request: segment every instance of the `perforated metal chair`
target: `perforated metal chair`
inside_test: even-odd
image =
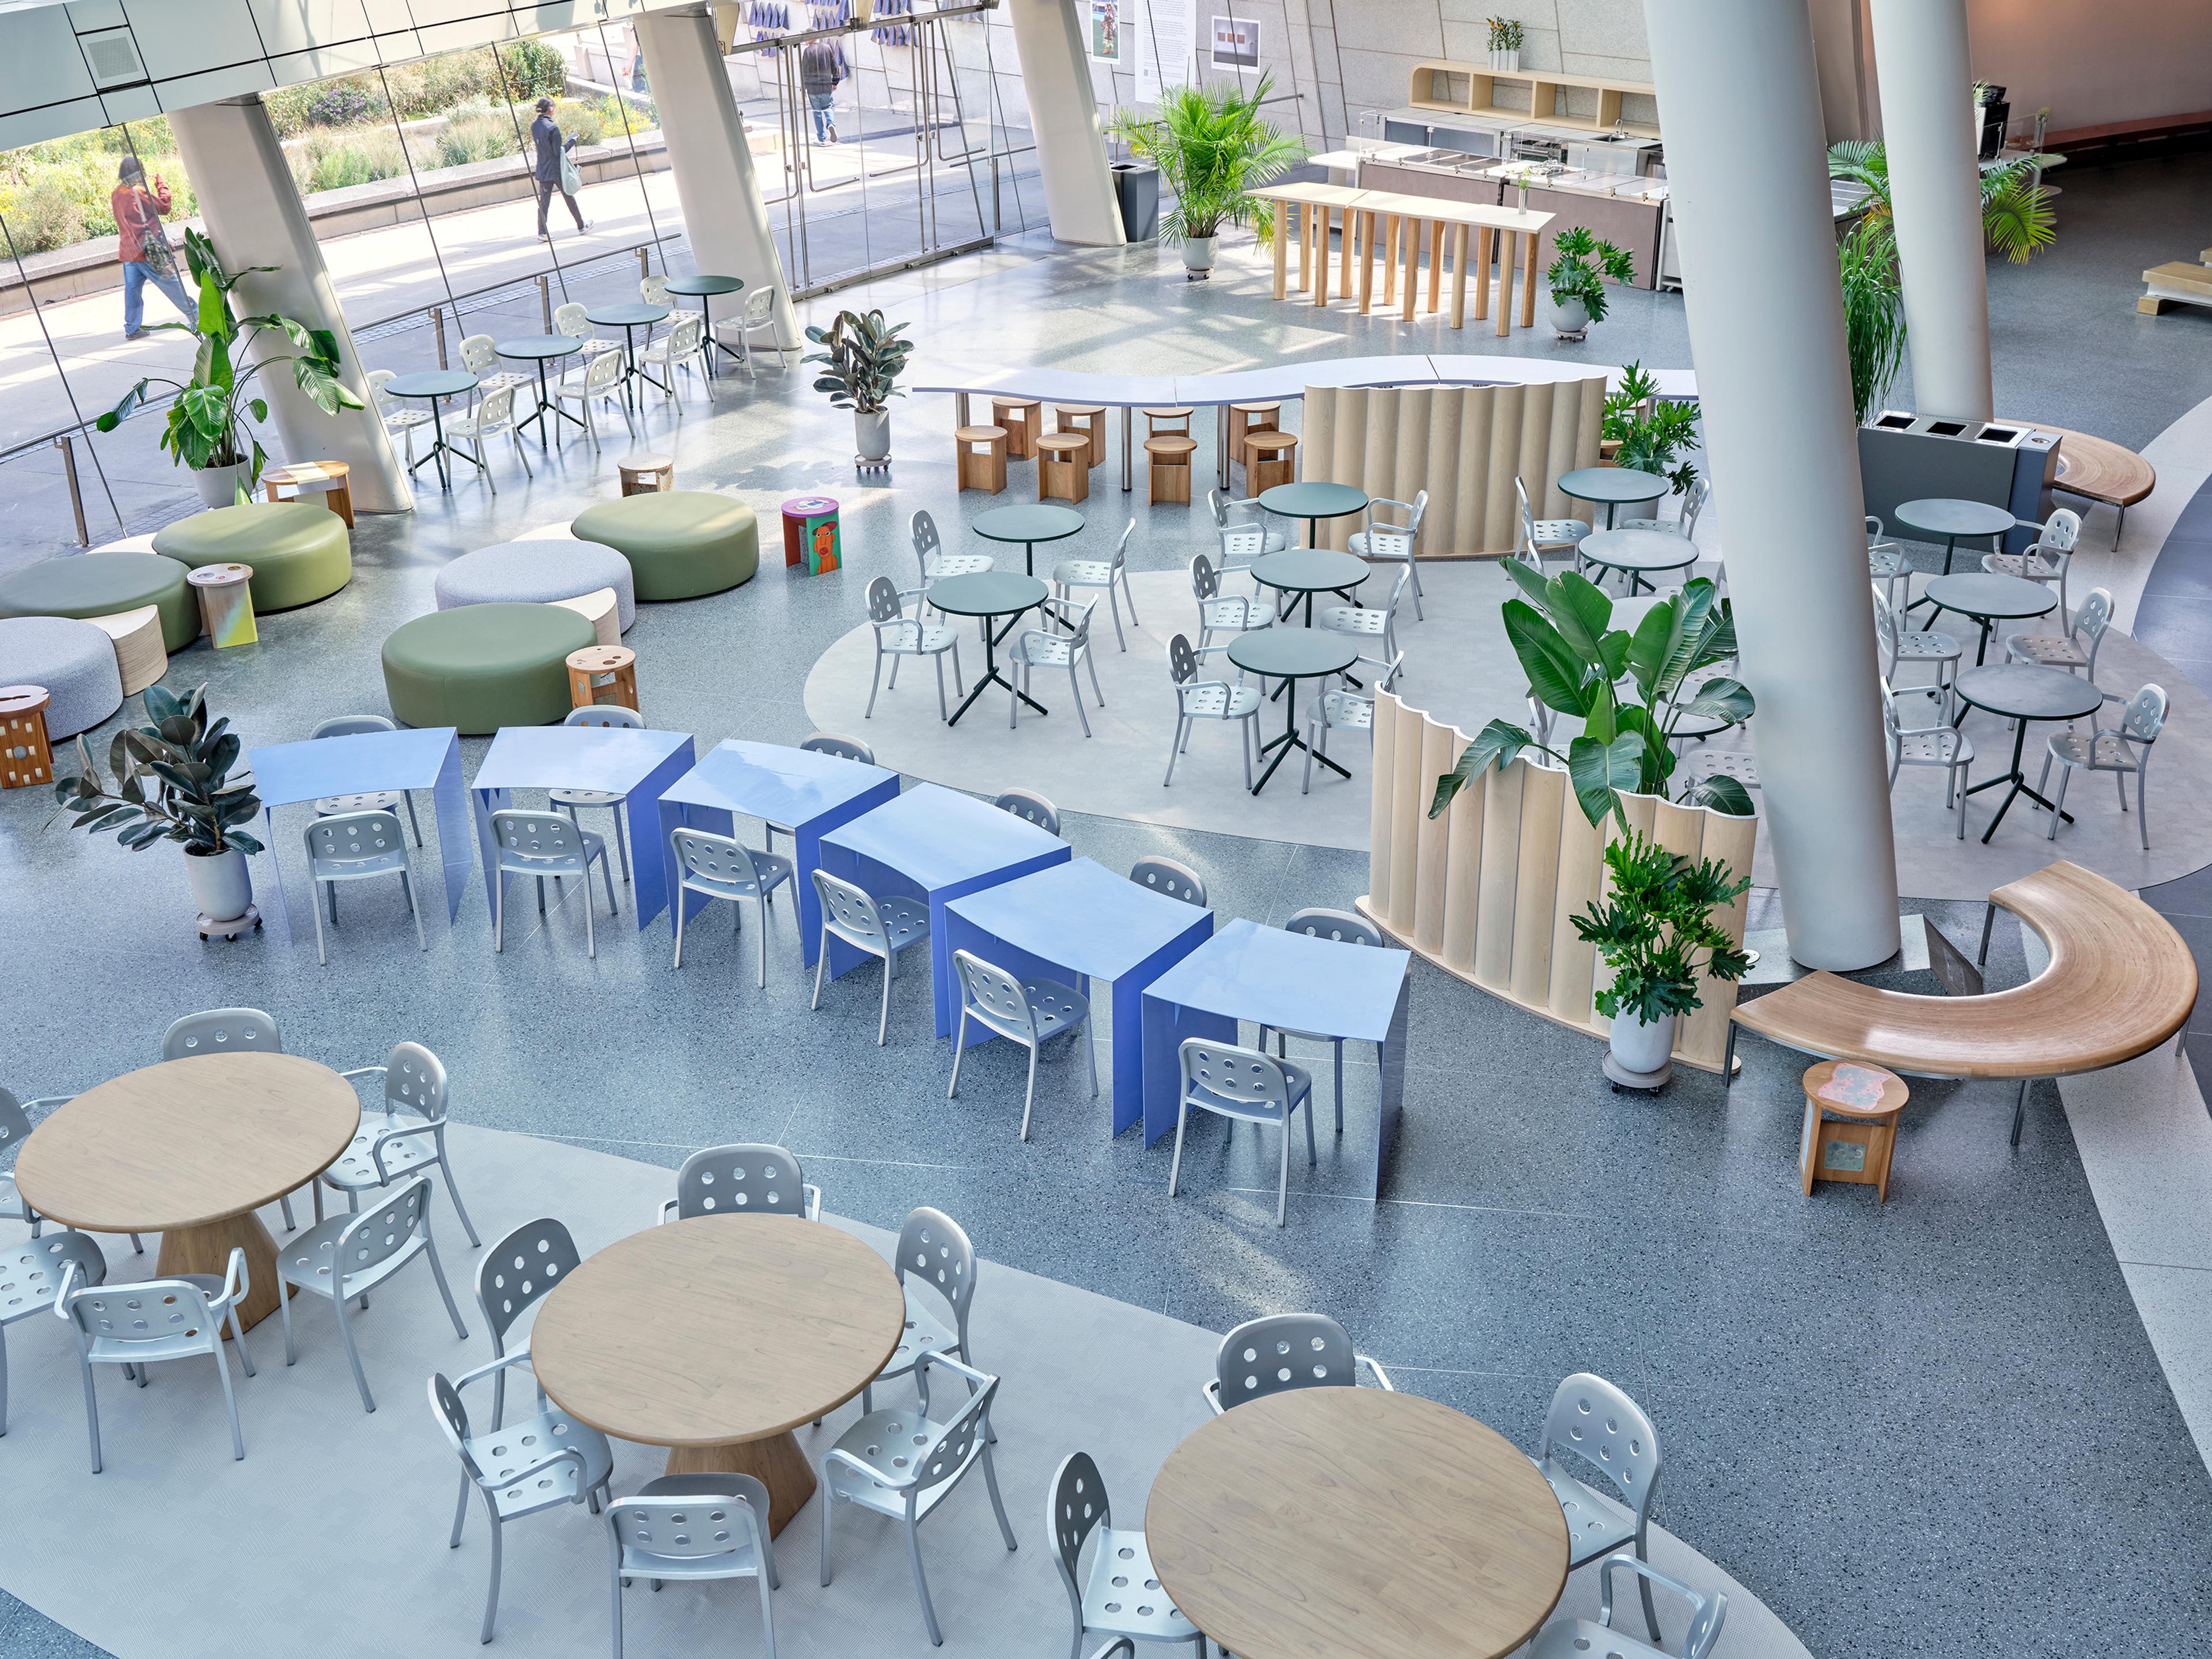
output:
[[[1309,907],[1295,912],[1284,924],[1285,931],[1316,938],[1376,948],[1386,948],[1388,942],[1379,929],[1358,913],[1321,907]],[[1334,1123],[1336,1133],[1343,1133],[1344,1038],[1322,1034],[1275,1030],[1279,1057],[1286,1057],[1286,1038],[1330,1043],[1333,1051]],[[1259,1033],[1260,1046],[1264,1049],[1270,1027],[1262,1026]],[[1376,1043],[1378,1068],[1383,1062],[1384,1044]]]
[[[1547,1413],[1536,1462],[1565,1511],[1570,1538],[1570,1571],[1630,1546],[1636,1560],[1647,1562],[1650,1510],[1662,1466],[1656,1430],[1645,1413],[1624,1390],[1592,1373],[1577,1373],[1563,1379]],[[1648,1627],[1654,1640],[1660,1636],[1648,1580],[1642,1582],[1641,1590]],[[1608,1484],[1609,1493],[1585,1483],[1576,1468],[1594,1472]]]
[[[1034,1101],[1036,1068],[1043,1044],[1066,1036],[1080,1045],[1087,1059],[1092,1097],[1098,1095],[1095,1047],[1089,1027],[1089,999],[1069,986],[1046,978],[1022,980],[968,951],[955,951],[954,960],[962,990],[962,1006],[948,1098],[955,1098],[970,1018],[992,1033],[1029,1049],[1028,1081],[1019,1138],[1026,1142]]]
[[[331,1301],[343,1342],[366,1411],[373,1413],[376,1406],[359,1358],[348,1312],[349,1304],[358,1297],[365,1311],[368,1294],[418,1257],[426,1257],[459,1338],[466,1341],[467,1334],[443,1272],[431,1232],[428,1211],[430,1186],[428,1176],[418,1176],[365,1213],[330,1218],[284,1244],[278,1251],[279,1297],[288,1367],[295,1363],[296,1351],[290,1311],[293,1297],[281,1292],[285,1284]]]
[[[956,1356],[965,1364],[975,1363],[969,1346],[969,1320],[977,1275],[975,1252],[965,1231],[948,1215],[934,1207],[921,1206],[909,1212],[902,1227],[893,1267],[905,1304],[905,1318],[900,1340],[890,1358],[862,1392],[863,1413],[872,1411],[872,1387],[915,1371],[921,1356],[929,1353]]]
[[[995,807],[1044,830],[1048,834],[1057,836],[1061,832],[1059,811],[1053,803],[1038,793],[1021,787],[1003,791],[992,803]]]
[[[1051,626],[1022,630],[1008,659],[1010,681],[1017,678],[1024,695],[1030,690],[1035,667],[1065,668],[1070,676],[1070,690],[1085,738],[1091,736],[1080,690],[1079,671],[1087,667],[1100,708],[1105,706],[1091,653],[1091,618],[1096,602],[1079,605],[1072,601],[1047,598],[1036,608]],[[1009,726],[1016,727],[1021,697],[1009,690]]]
[[[464,337],[459,343],[459,353],[463,367],[477,377],[478,397],[497,389],[516,387],[533,384],[532,375],[501,368],[494,336],[482,333]]]
[[[732,903],[734,933],[741,924],[743,902],[750,901],[757,904],[759,941],[757,984],[764,988],[768,960],[767,912],[776,888],[793,879],[793,860],[772,852],[751,850],[732,837],[679,827],[671,832],[672,867],[681,875],[673,902],[675,916],[675,945],[672,969],[680,969],[687,908],[681,895],[692,891]]]
[[[548,790],[550,805],[580,825],[580,810],[601,809],[611,811],[617,858],[625,884],[632,881],[627,853],[625,819],[627,796],[616,792],[562,787]],[[602,703],[572,709],[562,720],[563,726],[620,729],[645,729],[642,714],[623,704]]]
[[[928,591],[938,581],[956,575],[982,573],[994,568],[993,556],[981,554],[954,554],[945,552],[933,516],[926,510],[915,510],[909,520],[910,538],[918,561],[921,585],[915,589],[902,592],[900,598],[916,597],[927,603]]]
[[[1197,605],[1201,652],[1213,649],[1211,635],[1219,633],[1233,635],[1273,625],[1278,617],[1273,600],[1265,594],[1224,597],[1220,591],[1220,575],[1206,556],[1200,553],[1190,561],[1190,575]]]
[[[1369,736],[1372,752],[1375,725],[1376,695],[1392,689],[1401,672],[1404,657],[1402,651],[1381,665],[1382,671],[1366,694],[1340,689],[1322,690],[1309,702],[1306,717],[1306,751],[1300,793],[1310,793],[1315,755],[1326,758],[1328,735],[1333,730],[1362,731]]]
[[[1057,597],[1065,600],[1078,588],[1103,589],[1106,593],[1119,647],[1126,653],[1126,640],[1121,629],[1117,593],[1128,600],[1131,626],[1139,626],[1126,565],[1126,548],[1137,523],[1131,518],[1120,536],[1109,559],[1103,561],[1070,559],[1055,565],[1052,578]]]
[[[930,913],[927,903],[904,895],[872,896],[858,886],[818,869],[812,872],[823,921],[817,953],[817,971],[811,1008],[818,1010],[832,938],[884,962],[884,970],[878,1045],[886,1043],[889,1004],[897,953],[930,938]]]
[[[404,806],[416,847],[424,845],[410,791],[396,790],[358,793],[319,799],[313,805],[318,816],[327,817],[361,811],[379,811],[397,813]],[[398,730],[396,721],[376,714],[337,716],[320,721],[310,731],[309,740]]]
[[[1251,786],[1253,757],[1260,740],[1255,721],[1266,702],[1259,688],[1216,680],[1199,680],[1199,655],[1184,635],[1177,634],[1170,641],[1168,655],[1170,677],[1177,703],[1177,720],[1163,787],[1171,786],[1175,768],[1200,720],[1238,722],[1246,788]]]
[[[93,1366],[120,1364],[145,1388],[149,1363],[206,1355],[216,1362],[229,1420],[235,1460],[243,1461],[245,1451],[236,1401],[223,1346],[222,1323],[228,1317],[241,1364],[249,1377],[255,1372],[237,1320],[236,1307],[252,1289],[244,1249],[232,1249],[221,1281],[208,1274],[160,1279],[112,1287],[89,1278],[92,1262],[79,1250],[63,1261],[52,1310],[76,1334],[83,1383],[92,1474],[101,1474],[103,1461]]]
[[[583,302],[570,301],[556,306],[553,312],[553,331],[576,339],[583,354],[590,360],[605,354],[622,352],[624,342],[610,337],[594,336],[587,313],[588,308]]]
[[[1956,806],[1956,838],[1964,839],[1966,825],[1966,785],[1975,753],[1970,737],[1940,720],[1933,726],[1908,728],[1903,725],[1893,693],[1886,683],[1881,685],[1886,746],[1888,757],[1888,780],[1893,793],[1899,771],[1904,766],[1941,768],[1945,771],[1947,810]]]
[[[1677,519],[1670,520],[1656,518],[1632,518],[1618,520],[1613,527],[1617,529],[1638,529],[1676,534],[1694,541],[1694,529],[1710,495],[1710,482],[1702,475],[1693,478],[1683,493]]]
[[[548,390],[556,404],[574,403],[580,406],[586,436],[593,450],[600,447],[594,406],[611,403],[624,421],[625,428],[634,440],[636,428],[622,395],[624,359],[618,348],[592,355],[580,371],[573,371],[551,382]]]
[[[1895,690],[1925,694],[1940,701],[1944,720],[1953,720],[1956,714],[1955,682],[1962,658],[1962,648],[1956,636],[1937,630],[1909,631],[1899,629],[1897,618],[1878,586],[1872,590],[1877,642],[1884,659],[1881,677]],[[1933,664],[1936,678],[1934,687],[1896,687],[1896,672],[1900,665],[1909,663]]]
[[[510,386],[485,390],[468,411],[444,418],[444,432],[448,443],[467,446],[481,470],[480,475],[492,493],[496,495],[496,484],[489,467],[485,441],[501,435],[507,435],[526,476],[535,478],[520,430],[514,405],[517,388]]]
[[[1428,503],[1428,491],[1420,489],[1411,502],[1371,497],[1364,514],[1364,528],[1348,537],[1347,550],[1354,556],[1376,563],[1400,562],[1406,568],[1402,575],[1410,579],[1418,621],[1425,617],[1422,592],[1415,555],[1418,539]],[[1404,515],[1402,519],[1376,514],[1379,507],[1396,509]]]
[[[608,1514],[613,1578],[612,1653],[615,1659],[623,1659],[623,1590],[635,1577],[650,1577],[657,1591],[665,1582],[690,1583],[736,1578],[753,1578],[757,1589],[767,1659],[775,1659],[775,1644],[770,1593],[776,1581],[770,1525],[770,1496],[763,1483],[749,1474],[720,1473],[663,1477],[647,1483],[635,1496],[611,1504]]]
[[[757,288],[748,297],[740,315],[734,323],[722,323],[720,329],[733,331],[736,349],[750,377],[757,379],[755,352],[758,344],[753,337],[765,331],[769,336],[765,347],[775,359],[778,368],[785,368],[784,351],[792,349],[781,345],[774,313],[777,289],[769,286]]]
[[[402,439],[405,459],[411,470],[414,462],[413,435],[416,429],[432,423],[433,416],[429,410],[413,407],[390,395],[385,387],[398,376],[396,370],[380,369],[369,371],[365,377],[371,399],[389,436]]]
[[[33,1237],[0,1249],[0,1437],[7,1432],[9,1401],[8,1365],[5,1337],[7,1327],[39,1314],[53,1312],[58,1308],[63,1281],[73,1265],[76,1270],[73,1282],[80,1290],[104,1285],[107,1265],[100,1246],[90,1236],[70,1230]]]
[[[929,624],[904,616],[901,594],[888,577],[878,576],[871,580],[866,595],[870,623],[873,629],[875,653],[870,696],[863,718],[872,718],[885,658],[893,661],[890,684],[894,690],[900,659],[910,657],[929,657],[935,667],[941,718],[950,718],[942,681],[945,653],[952,654],[957,696],[964,690],[959,667],[957,635],[951,627]]]
[[[1208,492],[1208,501],[1218,531],[1246,526],[1260,528],[1263,536],[1261,554],[1282,551],[1289,544],[1285,532],[1270,527],[1270,518],[1255,500],[1228,496],[1218,488]],[[1225,576],[1233,567],[1225,559],[1219,568]]]
[[[918,1525],[951,1495],[968,1470],[980,1462],[1004,1541],[1010,1553],[1018,1548],[1000,1495],[990,1452],[989,1414],[1000,1379],[933,1351],[919,1356],[915,1366],[919,1397],[918,1409],[894,1407],[867,1413],[842,1434],[822,1462],[821,1585],[831,1583],[834,1518],[839,1504],[847,1504],[904,1522],[908,1555],[926,1628],[933,1645],[944,1644],[923,1570],[918,1540]],[[970,1394],[961,1407],[936,1419],[931,1417],[931,1374],[939,1367],[967,1382]]]
[[[1986,573],[2012,576],[2047,586],[2055,582],[2058,586],[2061,618],[2067,615],[2067,574],[2081,532],[2081,516],[2071,509],[2057,508],[2048,521],[2039,527],[2037,540],[2018,554],[1994,552],[1983,556],[1982,567]]]
[[[826,754],[869,765],[876,763],[872,747],[860,739],[817,731],[801,741],[799,746],[802,751]],[[792,827],[768,822],[764,823],[764,842],[769,851],[774,852],[775,838],[780,834],[795,839],[796,832]]]
[[[1285,1225],[1291,1115],[1304,1107],[1310,1164],[1317,1163],[1310,1106],[1311,1078],[1303,1067],[1260,1051],[1194,1038],[1185,1040],[1179,1049],[1182,1085],[1178,1106],[1176,1148],[1170,1171],[1170,1198],[1176,1197],[1189,1110],[1194,1107],[1235,1120],[1280,1126],[1283,1132],[1277,1225]]]
[[[689,379],[696,371],[711,394],[712,379],[705,374],[706,337],[703,319],[695,313],[684,313],[672,320],[668,332],[658,340],[649,341],[637,354],[641,368],[662,369],[665,402],[677,400],[677,389],[674,371],[680,368]]]
[[[66,1103],[74,1095],[58,1095],[35,1097],[21,1103],[9,1091],[0,1087],[0,1157],[12,1160],[31,1133],[30,1112]],[[0,1219],[14,1219],[29,1224],[33,1239],[40,1236],[43,1222],[17,1189],[11,1170],[0,1170]],[[131,1235],[135,1248],[143,1255],[143,1245],[136,1234]],[[4,1422],[0,1422],[0,1433],[4,1433]]]
[[[1355,1352],[1351,1338],[1340,1323],[1324,1314],[1302,1312],[1263,1316],[1238,1325],[1224,1338],[1217,1352],[1216,1376],[1201,1387],[1201,1394],[1214,1413],[1271,1395],[1316,1387],[1358,1385],[1358,1366],[1366,1365],[1378,1389],[1395,1392],[1395,1384],[1377,1361]]]
[[[1160,856],[1148,856],[1139,860],[1132,867],[1128,876],[1135,884],[1204,909],[1207,905],[1206,890],[1202,878],[1194,871],[1176,860]]]
[[[1566,1617],[1553,1621],[1543,1628],[1528,1651],[1530,1659],[1585,1659],[1585,1656],[1600,1655],[1605,1659],[1668,1659],[1663,1649],[1626,1637],[1612,1628],[1614,1598],[1613,1575],[1615,1569],[1628,1569],[1638,1577],[1648,1607],[1650,1586],[1656,1583],[1686,1601],[1692,1608],[1680,1659],[1707,1659],[1713,1651],[1726,1617],[1727,1598],[1723,1592],[1705,1595],[1627,1553],[1608,1555],[1601,1565],[1601,1609],[1596,1623]]]
[[[482,1244],[459,1194],[446,1145],[449,1091],[447,1073],[436,1055],[418,1042],[401,1042],[390,1049],[386,1063],[341,1073],[347,1081],[374,1079],[381,1085],[382,1107],[364,1106],[361,1127],[349,1148],[322,1175],[323,1182],[347,1195],[349,1212],[358,1212],[360,1194],[389,1186],[393,1180],[425,1174],[430,1166],[437,1166],[472,1247]]]
[[[1198,1659],[1206,1659],[1206,1636],[1173,1605],[1152,1565],[1143,1528],[1115,1528],[1106,1486],[1090,1455],[1076,1450],[1061,1461],[1045,1498],[1046,1533],[1070,1606],[1074,1626],[1069,1659],[1080,1659],[1085,1635],[1092,1632],[1152,1641],[1189,1641],[1198,1644]],[[1095,1534],[1097,1540],[1087,1572],[1081,1563],[1085,1543]]]
[[[2112,623],[2112,599],[2108,588],[2092,589],[2074,617],[2063,637],[2035,634],[2009,634],[2004,640],[2006,659],[2062,668],[2094,681],[2097,656]]]
[[[656,1215],[656,1224],[716,1214],[745,1213],[798,1214],[810,1220],[819,1220],[822,1195],[819,1188],[805,1182],[799,1161],[784,1147],[765,1144],[735,1144],[696,1151],[687,1158],[678,1172],[676,1196],[661,1203]]]
[[[1884,521],[1879,515],[1865,514],[1869,579],[1887,591],[1887,599],[1893,611],[1910,598],[1910,582],[1912,568],[1908,556],[1900,544],[1887,538]]]
[[[2142,849],[2148,851],[2147,767],[2153,746],[2160,737],[2167,716],[2168,697],[2160,686],[2148,683],[2126,702],[2118,731],[2104,731],[2093,720],[2090,732],[2064,732],[2050,737],[2044,769],[2039,779],[2039,792],[2045,788],[2054,761],[2063,769],[2046,839],[2055,840],[2069,781],[2075,769],[2114,774],[2122,812],[2128,811],[2125,777],[2132,773],[2137,779],[2136,811]]]
[[[337,924],[336,893],[338,884],[398,876],[417,934],[419,950],[428,950],[413,886],[410,864],[404,834],[394,814],[387,811],[366,810],[319,818],[304,829],[303,837],[312,893],[318,886],[325,890],[331,927]],[[310,902],[316,929],[319,966],[328,963],[323,905]]]
[[[1316,625],[1322,629],[1359,638],[1372,638],[1381,641],[1382,658],[1367,660],[1402,663],[1403,653],[1396,640],[1395,623],[1398,607],[1412,577],[1410,567],[1398,577],[1382,606],[1376,608],[1351,605],[1327,607],[1319,613]]]
[[[242,1052],[284,1053],[278,1026],[271,1016],[260,1010],[241,1007],[212,1009],[180,1017],[164,1030],[160,1058],[165,1062],[198,1054]],[[289,1193],[279,1198],[286,1230],[297,1229]],[[317,1182],[306,1182],[313,1196],[318,1221],[323,1217],[321,1190]]]
[[[478,1262],[476,1280],[477,1296],[491,1337],[495,1361],[505,1362],[511,1357],[507,1338],[565,1275],[580,1265],[580,1255],[567,1227],[556,1218],[543,1218],[525,1224],[494,1243]],[[495,1392],[492,1425],[495,1431],[504,1423],[504,1394],[507,1366],[503,1363],[493,1374]],[[526,1359],[530,1351],[529,1332],[524,1332],[513,1352]],[[538,1410],[548,1409],[542,1387],[538,1390]]]
[[[1519,554],[1541,571],[1547,559],[1566,554],[1576,571],[1583,568],[1578,544],[1591,533],[1591,526],[1583,520],[1573,519],[1544,520],[1534,519],[1522,480],[1516,474],[1515,486],[1520,527]]]
[[[545,879],[574,876],[583,881],[588,955],[596,957],[596,948],[588,871],[594,860],[600,866],[611,914],[619,914],[604,839],[557,812],[507,810],[491,814],[498,877],[494,888],[495,952],[503,951],[504,877],[511,873],[537,878],[539,913],[545,913]]]
[[[1218,531],[1218,546],[1215,567],[1218,580],[1224,580],[1235,574],[1250,575],[1253,564],[1270,552],[1282,550],[1270,542],[1280,542],[1280,536],[1270,537],[1259,524],[1241,522],[1221,526]]]

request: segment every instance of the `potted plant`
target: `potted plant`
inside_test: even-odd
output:
[[[235,319],[228,295],[242,276],[277,269],[254,266],[234,275],[225,270],[207,236],[187,229],[185,239],[187,267],[198,289],[198,347],[189,383],[155,376],[139,380],[114,408],[99,416],[94,424],[100,432],[112,432],[133,410],[148,401],[149,387],[157,385],[175,388],[160,446],[191,471],[200,497],[210,508],[246,500],[257,486],[267,456],[244,423],[246,412],[258,422],[268,416],[266,400],[249,393],[256,377],[279,365],[289,364],[295,383],[326,414],[363,407],[363,399],[342,382],[336,335],[274,313]],[[261,336],[273,332],[283,334],[295,349],[289,353],[260,349]],[[148,327],[194,332],[194,325],[177,322],[150,324]]]
[[[232,783],[228,777],[240,754],[240,741],[224,719],[210,720],[202,686],[183,699],[156,684],[140,694],[150,726],[125,728],[113,738],[108,759],[113,785],[103,781],[82,737],[77,739],[80,773],[57,781],[54,791],[64,811],[76,812],[71,826],[96,833],[115,831],[121,845],[137,852],[165,840],[182,843],[191,890],[204,924],[239,921],[251,908],[252,892],[246,854],[264,850],[258,839],[237,826],[249,823],[261,807],[251,781]]]
[[[1610,879],[1603,897],[1571,921],[1578,936],[1592,945],[1614,976],[1593,999],[1596,1010],[1611,1019],[1610,1051],[1613,1067],[1636,1082],[1660,1083],[1669,1068],[1676,1018],[1701,1006],[1698,982],[1705,975],[1731,983],[1750,969],[1751,958],[1714,920],[1714,911],[1731,903],[1752,884],[1716,859],[1692,862],[1632,830],[1609,840],[1602,854]]]
[[[842,310],[829,330],[810,325],[805,330],[809,341],[826,348],[823,352],[808,355],[803,361],[827,365],[813,384],[816,390],[830,393],[834,404],[854,411],[857,458],[865,462],[885,462],[890,457],[888,398],[904,393],[894,382],[913,349],[913,342],[900,338],[907,324],[889,325],[880,309],[864,313]]]
[[[1558,234],[1553,241],[1554,258],[1544,274],[1549,289],[1548,321],[1559,339],[1582,341],[1589,325],[1603,320],[1607,311],[1604,279],[1624,284],[1634,281],[1633,256],[1610,242],[1595,237],[1586,226],[1571,226]]]
[[[1699,404],[1693,400],[1661,401],[1656,398],[1656,382],[1633,362],[1625,368],[1621,387],[1607,398],[1601,412],[1601,442],[1612,447],[1610,459],[1614,465],[1650,472],[1668,479],[1673,495],[1683,494],[1698,477],[1696,465],[1680,459],[1682,452],[1697,447]]]
[[[1494,72],[1516,73],[1520,70],[1520,55],[1523,42],[1523,26],[1519,21],[1493,16],[1487,20],[1489,69]]]
[[[1272,89],[1272,78],[1264,75],[1249,94],[1226,82],[1210,87],[1183,86],[1165,89],[1156,114],[1146,116],[1129,108],[1118,112],[1111,130],[1133,156],[1156,165],[1176,198],[1173,206],[1160,217],[1159,237],[1181,244],[1188,280],[1203,280],[1213,267],[1221,228],[1231,224],[1253,229],[1263,246],[1273,241],[1273,212],[1248,192],[1305,160],[1310,151],[1302,139],[1285,135],[1259,114]]]

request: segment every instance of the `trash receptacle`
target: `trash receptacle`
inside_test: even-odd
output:
[[[1159,175],[1158,168],[1133,162],[1116,162],[1111,168],[1121,216],[1127,240],[1133,243],[1152,240],[1158,234],[1159,220]]]

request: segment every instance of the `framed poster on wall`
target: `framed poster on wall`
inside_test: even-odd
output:
[[[1089,55],[1093,60],[1118,65],[1123,59],[1123,29],[1127,12],[1133,9],[1129,0],[1089,0],[1090,20]]]
[[[1260,28],[1256,20],[1216,15],[1212,17],[1211,61],[1216,69],[1237,70],[1257,70],[1260,65]]]

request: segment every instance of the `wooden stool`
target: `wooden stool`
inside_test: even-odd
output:
[[[618,463],[622,495],[625,497],[645,493],[659,493],[673,490],[673,458],[659,454],[640,453],[625,458]]]
[[[1042,404],[1035,399],[993,398],[993,423],[1006,428],[1008,435],[1006,452],[1009,459],[1032,459],[1036,453],[1036,441],[1041,429]]]
[[[1247,472],[1246,488],[1248,495],[1255,496],[1267,489],[1295,481],[1295,453],[1297,440],[1296,434],[1272,430],[1261,430],[1248,434],[1244,451]]]
[[[955,434],[957,456],[957,488],[960,490],[976,489],[1000,494],[1006,486],[1008,431],[1003,426],[992,426],[958,428]]]
[[[258,636],[249,584],[253,573],[251,566],[235,563],[202,566],[189,572],[185,580],[198,591],[204,625],[214,647],[222,648],[254,642]]]
[[[1073,502],[1088,500],[1091,440],[1084,432],[1054,432],[1041,434],[1036,441],[1039,454],[1039,500],[1062,499]]]
[[[1252,432],[1279,430],[1280,404],[1273,402],[1231,404],[1228,411],[1228,452],[1232,459],[1248,465],[1245,445],[1247,437]]]
[[[569,653],[566,659],[573,707],[586,708],[602,703],[617,704],[639,710],[634,651],[618,645],[586,647]]]
[[[613,587],[605,587],[584,595],[550,602],[576,612],[592,623],[598,645],[604,647],[621,647],[618,595]]]
[[[355,511],[349,490],[349,464],[341,461],[291,463],[264,470],[262,478],[265,497],[271,501],[303,497],[312,494],[323,495],[326,504],[350,529],[355,524]]]
[[[1106,459],[1107,444],[1104,405],[1060,404],[1054,405],[1054,430],[1058,432],[1083,432],[1089,439],[1088,466],[1094,467],[1103,465]]]
[[[1885,1201],[1899,1116],[1910,1097],[1903,1079],[1883,1068],[1833,1060],[1811,1066],[1802,1076],[1807,1109],[1801,1144],[1802,1191],[1809,1197],[1815,1180],[1875,1185],[1878,1202]]]
[[[33,685],[0,686],[0,789],[51,784],[53,781],[51,750],[44,714],[51,696],[46,688]]]
[[[1147,407],[1140,410],[1147,421],[1147,436],[1173,435],[1189,436],[1194,408],[1183,406]]]
[[[107,633],[113,641],[125,696],[128,696],[158,681],[166,672],[167,662],[158,606],[149,605],[87,619]]]
[[[1148,458],[1150,500],[1154,502],[1189,502],[1192,498],[1192,456],[1197,447],[1195,441],[1187,436],[1169,435],[1146,438],[1143,446]]]

